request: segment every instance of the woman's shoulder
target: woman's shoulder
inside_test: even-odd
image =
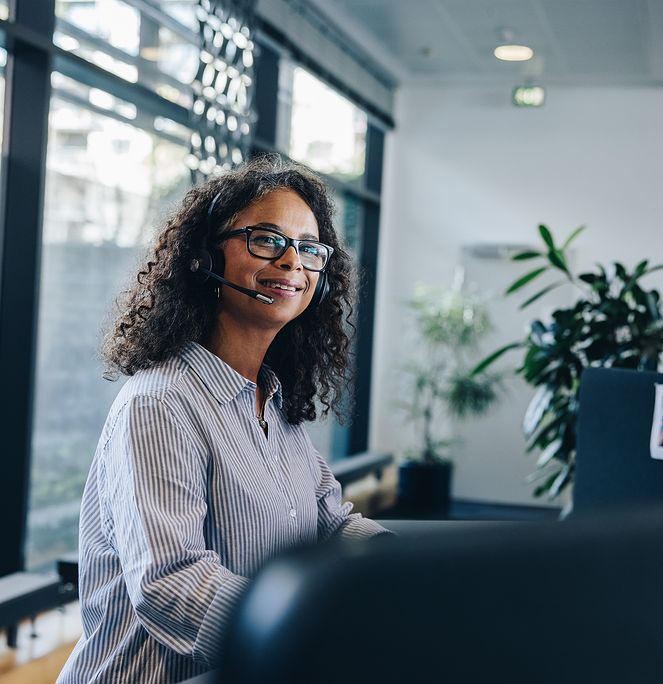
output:
[[[110,408],[102,435],[111,433],[121,416],[139,405],[145,407],[153,406],[158,411],[164,410],[181,418],[186,415],[191,404],[191,396],[194,392],[194,381],[190,376],[189,367],[177,352],[164,361],[139,371],[125,379]]]
[[[111,409],[111,413],[119,410],[128,403],[140,397],[151,398],[155,400],[165,400],[181,392],[186,383],[188,366],[177,353],[170,356],[163,361],[148,368],[140,370],[126,379],[118,393]]]

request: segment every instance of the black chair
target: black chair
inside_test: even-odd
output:
[[[654,408],[655,384],[663,382],[663,374],[619,369],[588,369],[583,372],[580,390],[577,439],[576,469],[573,499],[573,515],[589,513],[609,508],[630,508],[659,503],[663,504],[663,461],[652,459],[650,453],[650,437]]]
[[[663,596],[660,586],[660,570],[663,565],[663,510],[659,509],[632,517],[624,514],[553,523],[508,524],[499,526],[446,527],[427,536],[389,538],[302,550],[272,561],[257,576],[234,615],[224,640],[216,681],[238,684],[323,684],[381,682],[472,684],[499,682],[550,684],[611,684],[660,682],[663,677],[663,655],[659,635]]]

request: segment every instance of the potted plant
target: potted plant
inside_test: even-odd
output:
[[[411,394],[409,399],[401,402],[401,406],[419,430],[421,440],[420,447],[407,453],[407,460],[400,464],[399,475],[398,508],[403,515],[443,514],[448,511],[453,467],[449,452],[454,440],[444,436],[444,429],[449,430],[448,420],[484,413],[495,400],[499,376],[485,373],[471,373],[470,355],[476,348],[478,341],[492,328],[484,302],[480,297],[464,288],[460,280],[456,278],[456,283],[451,289],[441,290],[419,284],[408,304],[415,317],[416,327],[422,341],[423,361],[411,364],[407,369]]]
[[[584,369],[591,366],[657,370],[663,348],[663,324],[659,292],[643,289],[639,280],[663,266],[650,266],[647,260],[640,261],[630,273],[619,261],[607,268],[597,263],[595,270],[577,274],[570,272],[567,248],[585,227],[578,228],[559,246],[549,229],[539,225],[542,249],[522,252],[512,258],[517,261],[540,261],[539,265],[518,278],[505,292],[509,295],[519,291],[547,273],[560,274],[562,278],[547,284],[525,300],[519,308],[527,307],[560,285],[570,283],[578,290],[579,296],[571,307],[554,310],[547,320],[533,319],[525,339],[502,347],[478,364],[473,372],[480,375],[508,350],[519,349],[524,351],[523,359],[516,372],[537,389],[526,412],[522,428],[527,441],[526,451],[542,450],[529,481],[536,483],[533,495],[554,499],[573,482],[576,439],[575,431],[580,382]]]

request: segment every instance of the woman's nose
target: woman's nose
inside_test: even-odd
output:
[[[302,266],[299,255],[294,246],[291,245],[281,257],[277,261],[276,266],[285,270],[301,270]]]

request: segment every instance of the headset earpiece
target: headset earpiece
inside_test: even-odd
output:
[[[208,271],[213,271],[213,266],[211,254],[207,249],[200,249],[193,258],[190,263],[190,270],[195,273],[198,278],[203,282],[206,282],[210,278],[209,274],[200,269],[205,269]]]
[[[330,287],[328,275],[326,271],[322,271],[320,274],[309,308],[311,309],[316,308],[322,304],[328,296],[330,292]]]
[[[220,197],[220,192],[213,197],[213,198],[208,208],[206,216],[206,231],[202,241],[201,246],[191,262],[191,269],[204,283],[210,279],[210,275],[198,269],[201,267],[218,275],[223,276],[225,263],[222,251],[217,252],[215,258],[209,248],[209,243],[212,233],[211,219],[215,207]]]

